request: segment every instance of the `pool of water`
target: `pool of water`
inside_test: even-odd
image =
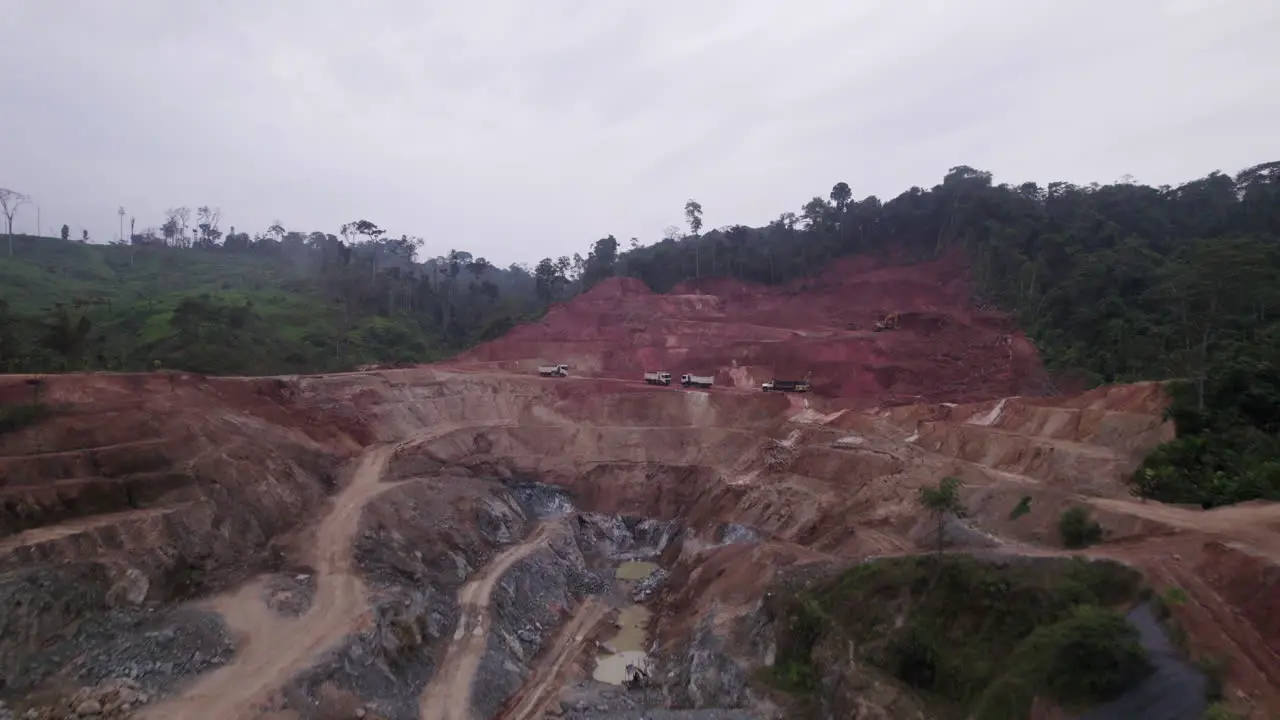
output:
[[[646,578],[659,568],[658,564],[652,562],[642,561],[630,561],[622,563],[617,569],[615,575],[618,580],[638,581]]]
[[[626,651],[597,658],[597,664],[592,677],[598,681],[615,685],[623,685],[626,679],[628,666],[633,665],[641,667],[646,667],[647,654],[642,651]]]
[[[620,611],[618,619],[618,629],[616,634],[607,641],[607,647],[611,648],[612,652],[598,657],[593,676],[597,681],[620,685],[626,681],[626,669],[629,664],[647,669],[647,655],[645,649],[647,642],[647,625],[651,615],[649,610],[639,605],[632,605]]]

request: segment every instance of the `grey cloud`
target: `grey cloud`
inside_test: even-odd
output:
[[[708,225],[763,222],[844,180],[861,195],[891,196],[913,184],[930,185],[956,163],[990,169],[1000,181],[1109,181],[1129,172],[1146,182],[1167,183],[1280,157],[1280,48],[1280,5],[1216,0],[1054,3],[987,0],[897,3],[818,0],[790,5],[772,0],[584,3],[576,0],[338,1],[0,0],[0,61],[11,70],[0,77],[6,111],[0,136],[0,184],[28,191],[40,202],[45,227],[69,223],[103,241],[116,235],[116,206],[124,204],[142,226],[159,224],[165,206],[222,205],[226,224],[257,230],[278,219],[290,227],[331,229],[358,216],[427,239],[430,253],[461,246],[500,262],[572,253],[605,234],[655,241],[691,195],[704,202]]]

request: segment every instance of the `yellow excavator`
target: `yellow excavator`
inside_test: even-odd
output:
[[[892,312],[874,323],[874,332],[897,329],[899,325],[899,312]]]

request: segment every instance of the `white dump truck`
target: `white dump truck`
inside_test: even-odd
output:
[[[672,381],[672,377],[670,373],[661,371],[655,372],[644,372],[644,381],[649,384],[664,385],[670,385]]]
[[[546,377],[567,377],[568,373],[568,366],[564,364],[548,366],[539,366],[539,375]]]
[[[714,376],[702,376],[687,374],[681,376],[681,384],[686,387],[710,388],[713,386]]]
[[[788,392],[808,392],[811,388],[810,383],[806,380],[784,380],[774,379],[762,384],[761,389],[765,392],[775,391]]]

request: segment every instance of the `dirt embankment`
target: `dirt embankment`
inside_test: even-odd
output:
[[[279,564],[271,544],[312,514],[335,487],[337,465],[360,447],[358,425],[346,427],[297,405],[287,382],[275,379],[213,380],[193,375],[144,375],[49,376],[42,379],[40,399],[51,412],[49,419],[0,439],[0,595],[15,594],[13,611],[0,616],[0,672],[10,693],[30,686],[51,670],[67,631],[79,616],[116,617],[125,624],[148,621],[148,613],[130,620],[129,613],[228,588],[262,569]],[[32,394],[25,377],[0,377],[0,402],[30,402]],[[37,603],[22,594],[41,587],[48,599]],[[157,660],[159,676],[173,664]]]
[[[885,402],[962,401],[1045,391],[1048,385],[1034,347],[1005,314],[973,306],[967,268],[955,257],[907,267],[879,267],[865,257],[836,261],[823,275],[776,287],[755,285],[722,278],[686,282],[664,296],[650,292],[639,280],[612,277],[585,294],[553,308],[542,321],[516,329],[459,357],[458,362],[532,373],[538,364],[568,363],[575,374],[636,379],[647,369],[715,376],[717,386],[759,390],[760,383],[775,377],[799,379],[810,375],[817,393],[859,400],[863,407]],[[891,313],[899,313],[900,330],[874,332],[875,322]]]

